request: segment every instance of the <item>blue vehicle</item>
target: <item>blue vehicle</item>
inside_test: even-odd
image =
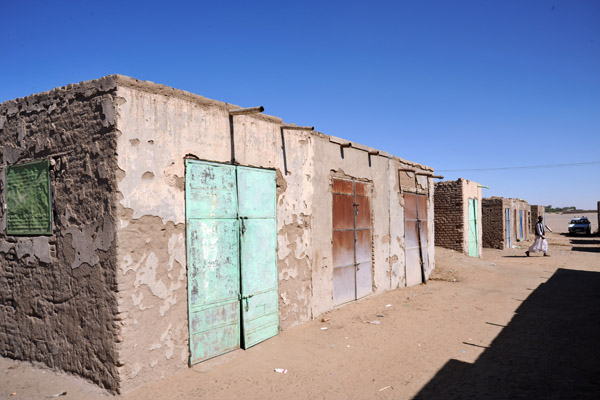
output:
[[[574,218],[569,222],[568,228],[569,234],[581,233],[585,233],[587,235],[591,235],[591,224],[587,217],[582,217],[580,218]]]

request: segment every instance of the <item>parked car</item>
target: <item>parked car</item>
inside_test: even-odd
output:
[[[587,217],[582,217],[580,218],[574,218],[569,222],[568,228],[569,234],[580,233],[584,233],[590,236],[591,232],[591,224]]]

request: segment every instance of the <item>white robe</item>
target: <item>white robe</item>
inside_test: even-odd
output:
[[[529,252],[536,252],[543,251],[545,254],[548,250],[548,243],[546,239],[541,236],[540,236],[535,235],[535,240],[531,247],[529,248]]]

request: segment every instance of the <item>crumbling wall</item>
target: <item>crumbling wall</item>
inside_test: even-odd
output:
[[[115,231],[113,194],[115,189],[116,145],[113,99],[116,88],[114,77],[64,87],[0,104],[0,193],[4,193],[0,199],[0,354],[5,357],[41,362],[53,368],[83,376],[108,389],[117,390],[119,386],[115,345],[116,284]],[[53,231],[51,236],[7,236],[6,231],[5,200],[5,166],[49,158],[51,162],[50,174],[52,198]]]
[[[237,165],[273,169],[277,175],[277,203],[279,306],[280,328],[287,329],[332,309],[332,205],[331,180],[333,176],[343,176],[373,183],[371,195],[373,294],[404,285],[403,211],[397,171],[399,164],[386,154],[368,155],[372,149],[353,144],[350,148],[343,148],[329,137],[313,131],[282,129],[282,120],[266,115],[242,115],[233,117],[234,141],[232,147],[229,110],[237,107],[170,88],[125,77],[118,77],[117,105],[118,123],[118,258],[120,344],[118,349],[123,392],[167,375],[186,366],[189,354],[188,339],[186,271],[185,236],[185,157],[229,164],[233,155]],[[430,217],[430,269],[434,266],[433,245],[433,203],[429,189],[428,209]],[[420,177],[419,187],[426,192],[431,185],[431,178]]]
[[[483,233],[482,238],[482,245],[487,248],[504,249],[505,245],[505,232],[504,209],[505,204],[504,199],[495,197],[482,199],[482,228]]]
[[[437,182],[435,185],[434,202],[435,206],[435,245],[461,252],[465,252],[464,241],[465,243],[465,227],[463,215],[466,214],[463,198],[463,185],[461,179],[454,181],[449,181]]]
[[[230,105],[162,86],[120,77],[118,94],[119,160],[119,306],[123,341],[119,348],[124,391],[143,385],[187,366],[189,355],[187,309],[187,277],[185,243],[185,157],[230,164],[232,154],[229,117]],[[313,228],[312,204],[313,192],[312,151],[314,136],[302,131],[280,130],[281,120],[266,115],[234,116],[234,154],[237,165],[274,169],[277,174],[278,266],[280,328],[285,329],[311,319],[312,270],[311,232]],[[285,164],[282,150],[284,137],[286,149]]]

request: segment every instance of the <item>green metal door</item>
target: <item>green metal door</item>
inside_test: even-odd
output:
[[[274,171],[256,169],[244,167],[238,167],[237,172],[240,227],[241,259],[241,296],[243,340],[243,347],[248,348],[277,334],[279,328],[278,309],[277,244],[276,209],[276,176]]]
[[[276,174],[270,171],[190,160],[186,160],[186,201],[189,327],[190,331],[190,364],[196,363],[243,346],[247,348],[277,334],[279,326],[278,307],[276,201]]]
[[[478,234],[478,219],[477,215],[478,207],[478,199],[468,199],[468,255],[474,257],[479,257]]]
[[[186,221],[188,292],[188,311],[190,338],[190,363],[193,364],[240,347],[239,269],[239,255],[236,178],[234,166],[205,163],[186,159]]]

